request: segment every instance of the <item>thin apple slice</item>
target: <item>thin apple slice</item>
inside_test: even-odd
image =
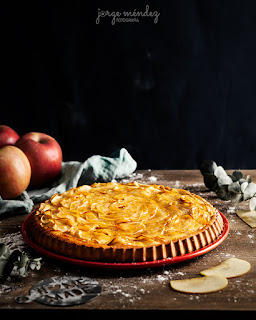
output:
[[[170,281],[170,285],[174,290],[186,293],[208,293],[217,291],[221,290],[227,286],[228,282],[228,281],[224,276],[215,274],[214,275],[206,276],[198,278],[194,278],[179,280],[174,280]]]
[[[249,271],[251,266],[250,263],[244,260],[235,258],[231,258],[229,259],[224,261],[218,265],[202,271],[201,270],[200,274],[207,276],[219,274],[227,278],[232,278],[240,276],[248,272]]]

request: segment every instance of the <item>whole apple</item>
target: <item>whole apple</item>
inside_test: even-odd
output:
[[[0,196],[4,199],[13,199],[20,195],[20,194],[26,190],[29,184],[31,176],[31,169],[30,164],[25,154],[18,148],[14,146],[6,146],[1,148],[0,149]]]
[[[52,137],[46,134],[38,132],[31,132],[24,135],[17,141],[16,146],[22,150],[26,155],[30,163],[31,167],[31,180],[30,185],[32,188],[45,186],[45,185],[49,184],[60,174],[62,162],[62,151],[60,146],[56,140]]]
[[[18,134],[11,128],[5,125],[0,125],[0,148],[4,146],[11,145],[15,145],[16,141],[20,138]]]

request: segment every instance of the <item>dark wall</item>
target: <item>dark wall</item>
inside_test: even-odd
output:
[[[138,168],[165,169],[197,168],[202,159],[212,159],[227,168],[256,168],[256,1],[208,1],[182,0],[170,1],[99,1],[38,2],[12,1],[1,4],[0,12],[1,30],[1,80],[0,123],[10,125],[21,134],[30,131],[41,131],[54,136],[61,144],[65,160],[83,160],[94,154],[107,155],[119,147],[126,147],[138,163]],[[140,18],[138,22],[117,22],[113,26],[109,17],[102,18],[96,25],[98,9],[112,11],[145,11],[146,5],[160,13],[157,24],[150,17]]]

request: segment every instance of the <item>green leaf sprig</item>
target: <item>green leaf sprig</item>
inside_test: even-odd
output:
[[[2,280],[6,280],[11,274],[15,267],[17,271],[19,276],[23,276],[27,275],[28,271],[29,268],[33,270],[35,269],[38,270],[41,268],[41,258],[29,259],[27,255],[22,252],[18,250],[14,250],[12,253],[9,248],[9,247],[2,243],[0,243],[0,279]]]
[[[243,174],[240,170],[236,170],[230,175],[228,175],[222,166],[218,166],[213,160],[204,160],[200,166],[200,171],[204,178],[204,182],[206,187],[212,191],[214,191],[220,199],[227,201],[230,200],[234,203],[238,203],[249,200],[249,206],[251,211],[256,209],[256,184],[252,182],[251,176],[247,175],[245,179]]]

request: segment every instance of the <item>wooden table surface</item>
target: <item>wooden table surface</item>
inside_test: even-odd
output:
[[[87,310],[170,310],[174,311],[181,310],[230,310],[256,311],[256,231],[243,222],[235,213],[236,208],[248,208],[248,202],[236,206],[230,202],[220,201],[213,192],[209,192],[205,187],[200,172],[196,170],[145,170],[137,171],[127,179],[123,179],[124,182],[137,181],[143,183],[161,184],[172,187],[183,188],[204,197],[226,216],[230,225],[230,231],[226,240],[215,249],[204,255],[179,264],[149,269],[127,270],[112,270],[94,269],[65,264],[43,257],[43,265],[39,271],[32,271],[24,278],[11,278],[0,284],[0,308],[9,310],[42,309],[52,309],[53,307],[45,306],[34,301],[28,304],[18,304],[13,300],[16,296],[29,294],[29,289],[39,281],[49,277],[67,275],[81,275],[95,279],[102,285],[102,292],[98,297],[82,305],[70,307],[62,307],[58,309]],[[170,288],[169,281],[173,279],[181,279],[199,276],[199,271],[215,265],[231,257],[235,257],[247,260],[251,263],[251,270],[246,274],[238,278],[230,279],[227,287],[219,292],[204,294],[188,294],[176,292]],[[20,233],[21,226],[26,216],[23,215],[0,219],[0,242],[7,245],[13,250],[17,248],[34,257],[41,256],[26,245]],[[256,179],[256,170],[243,170],[244,174],[250,174],[255,182]]]

